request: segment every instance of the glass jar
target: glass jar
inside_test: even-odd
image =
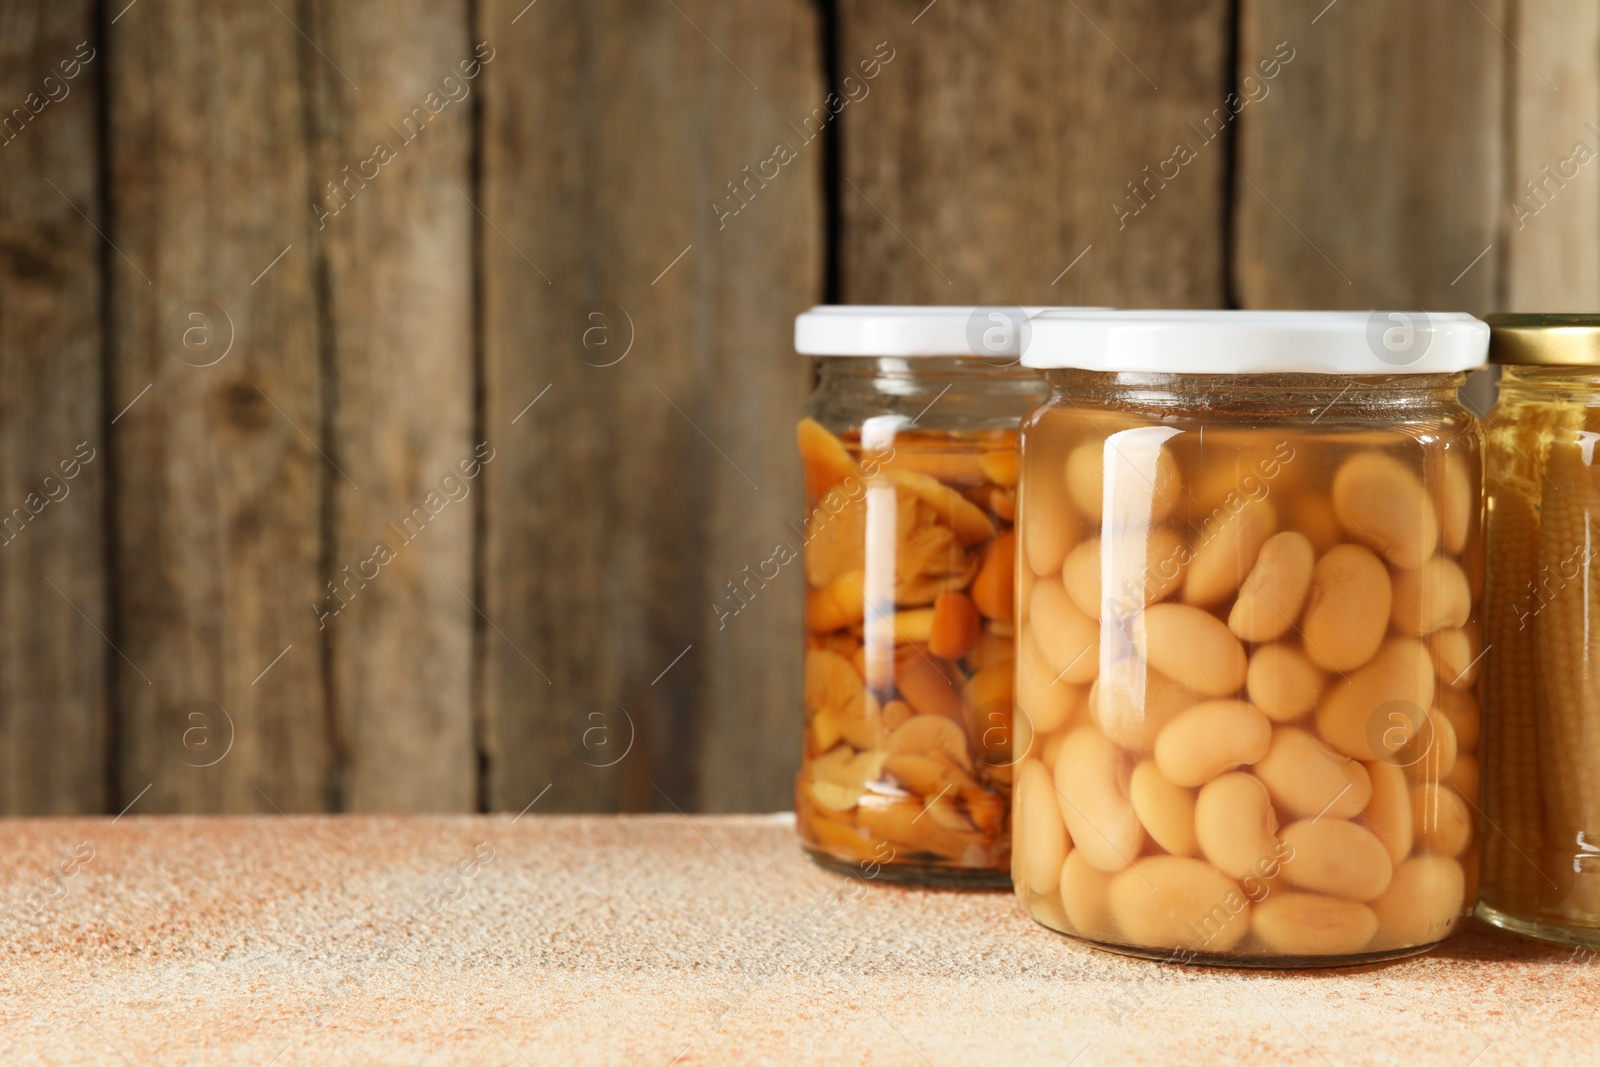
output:
[[[1042,380],[1015,359],[1027,325],[1005,309],[823,307],[797,317],[796,349],[818,357],[819,381],[797,429],[805,476],[805,737],[795,796],[798,830],[807,853],[823,866],[872,877],[953,886],[1008,886],[1016,437],[1019,418],[1046,395]],[[969,322],[979,322],[997,344],[984,357],[973,356],[967,337]]]
[[[1490,417],[1487,448],[1488,576],[1485,612],[1493,653],[1488,657],[1485,729],[1484,812],[1491,829],[1485,838],[1480,913],[1487,921],[1514,931],[1573,944],[1600,946],[1600,629],[1600,467],[1595,464],[1594,445],[1600,438],[1600,316],[1507,315],[1491,317],[1491,360],[1501,365],[1499,400]]]
[[[1149,958],[1235,965],[1315,967],[1411,955],[1445,938],[1472,907],[1481,541],[1478,491],[1482,430],[1456,396],[1466,370],[1482,364],[1487,327],[1466,315],[1411,316],[1408,348],[1372,342],[1366,313],[1118,312],[1062,324],[1038,319],[1025,363],[1046,370],[1052,397],[1022,424],[1012,879],[1023,905],[1041,924],[1099,946]]]

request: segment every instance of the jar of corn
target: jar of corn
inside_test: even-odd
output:
[[[1040,376],[1018,363],[1034,309],[931,307],[818,307],[797,317],[796,348],[816,358],[820,379],[797,429],[805,479],[804,568],[806,578],[803,759],[796,783],[797,826],[804,846],[814,861],[859,876],[958,886],[1009,885],[1014,535],[1017,427],[1021,416],[1046,395]]]
[[[1488,640],[1484,783],[1485,836],[1479,913],[1488,921],[1515,931],[1570,943],[1600,947],[1600,617],[1600,470],[1593,450],[1600,439],[1600,315],[1503,315],[1491,317],[1490,359],[1501,367],[1499,400],[1489,420],[1486,470],[1488,571],[1485,613]]]
[[[1021,428],[1012,878],[1024,907],[1042,924],[1096,945],[1151,958],[1239,965],[1315,967],[1417,953],[1447,936],[1471,908],[1476,775],[1481,426],[1456,398],[1466,371],[1483,364],[1488,328],[1467,315],[1134,311],[1036,320],[1025,364],[1044,370],[1053,393]]]

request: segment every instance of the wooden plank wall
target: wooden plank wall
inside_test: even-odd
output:
[[[0,6],[0,373],[0,812],[418,810],[752,810],[786,807],[797,753],[799,577],[782,573],[736,616],[718,622],[731,583],[791,541],[799,494],[790,430],[812,372],[790,349],[791,316],[816,301],[1361,308],[1399,301],[1440,309],[1593,309],[1600,300],[1600,168],[1578,149],[1600,149],[1600,15],[1575,0],[1261,2],[870,0],[473,0],[215,5],[192,0],[35,2]]]
[[[316,268],[307,248],[315,227],[306,206],[312,179],[301,40],[294,26],[270,6],[185,1],[129,8],[102,30],[109,80],[107,134],[108,240],[119,252],[108,264],[112,468],[110,548],[115,566],[113,627],[120,803],[149,786],[141,811],[202,810],[311,809],[326,805],[332,759],[326,677],[310,608],[323,582],[327,393]],[[277,651],[298,645],[262,677]],[[262,275],[280,249],[298,245]]]
[[[1110,304],[1122,306],[1222,306],[1227,285],[1229,151],[1226,141],[1196,145],[1196,153],[1171,182],[1149,176],[1229,90],[1231,11],[1225,0],[1179,5],[1101,0],[1066,5],[1040,0],[991,5],[846,0],[841,6],[839,69],[849,70],[885,41],[895,54],[858,110],[843,113],[842,298],[851,303],[921,303]]]
[[[507,59],[487,71],[483,119],[482,323],[486,434],[502,451],[485,473],[482,669],[490,805],[518,810],[549,785],[554,807],[597,809],[778,808],[792,787],[800,649],[799,580],[792,574],[722,628],[712,607],[790,531],[800,491],[792,443],[792,421],[809,388],[809,371],[792,352],[792,314],[823,299],[822,145],[794,144],[797,157],[735,200],[728,188],[769,157],[824,95],[817,10],[797,0],[763,4],[645,0],[563,5],[495,0],[481,5],[479,37],[505,32]]]
[[[325,209],[340,208],[313,237],[323,302],[322,353],[329,398],[323,414],[329,458],[324,470],[327,562],[346,604],[325,625],[336,758],[335,802],[350,810],[463,810],[476,806],[478,768],[472,709],[475,508],[476,374],[472,256],[476,220],[472,174],[475,106],[484,68],[473,47],[467,0],[390,0],[383,20],[345,3],[318,3],[304,30],[330,57],[300,53],[311,88],[308,118],[316,189]]]
[[[1504,239],[1499,266],[1504,282],[1499,297],[1508,308],[1520,310],[1593,311],[1600,300],[1600,165],[1576,163],[1578,145],[1600,154],[1600,64],[1600,7],[1577,0],[1518,0],[1504,31],[1518,44],[1504,53],[1508,130],[1504,177],[1504,215],[1498,219]],[[1556,172],[1553,182],[1545,168]]]
[[[113,802],[108,647],[95,633],[111,626],[105,541],[108,472],[104,329],[106,248],[95,229],[106,225],[98,151],[105,63],[89,1],[0,7],[0,223],[0,522],[0,811],[42,813],[98,812]]]
[[[1505,20],[1507,4],[1490,0],[1475,5],[1429,0],[1397,6],[1369,0],[1342,0],[1331,8],[1250,0],[1241,7],[1240,71],[1248,70],[1285,41],[1295,58],[1271,84],[1274,94],[1243,114],[1235,189],[1238,295],[1244,306],[1301,307],[1309,300],[1327,307],[1360,308],[1407,303],[1428,308],[1482,308],[1491,305],[1499,288],[1499,257],[1494,255],[1504,168],[1505,42],[1495,24]],[[1363,90],[1350,92],[1357,77]]]

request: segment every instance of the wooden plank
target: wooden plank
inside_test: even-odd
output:
[[[111,236],[123,254],[111,260],[112,405],[132,405],[115,424],[110,443],[117,474],[114,509],[118,595],[116,684],[121,716],[121,802],[151,786],[138,811],[317,809],[329,806],[333,760],[316,605],[324,598],[322,531],[326,483],[339,476],[324,456],[324,389],[319,370],[319,316],[309,252],[317,224],[311,212],[300,69],[320,60],[288,18],[297,9],[266,4],[218,5],[190,1],[131,6],[108,32]],[[186,319],[198,300],[213,304],[209,322]],[[233,347],[218,357],[231,320]]]
[[[344,751],[344,799],[347,810],[476,810],[477,764],[472,722],[473,553],[479,476],[474,437],[473,268],[472,111],[483,67],[468,39],[468,3],[407,0],[385,6],[385,19],[351,5],[320,3],[306,31],[342,69],[311,54],[313,169],[311,185],[321,218],[315,244],[326,264],[331,448],[343,474],[332,479],[331,556],[324,574],[338,589],[319,598],[326,607],[333,701]]]
[[[783,539],[801,501],[791,428],[809,384],[809,369],[792,354],[792,316],[822,297],[821,152],[790,129],[822,101],[819,25],[812,5],[799,0],[759,5],[623,0],[595,3],[486,0],[475,36],[493,41],[503,56],[484,73],[483,212],[485,433],[501,452],[485,473],[484,604],[483,693],[491,806],[517,810],[551,786],[539,809],[786,808],[799,752],[799,578],[777,580],[722,630],[713,607]],[[795,156],[757,171],[787,141]],[[729,195],[732,181],[749,182],[742,200]]]
[[[0,475],[0,814],[97,812],[108,805],[108,643],[94,631],[108,629],[106,523],[107,462],[103,429],[102,309],[104,244],[94,226],[103,226],[97,133],[104,57],[95,27],[93,3],[76,0],[57,4],[0,7],[0,371],[0,450],[7,458]]]
[[[1510,115],[1506,203],[1500,220],[1506,249],[1500,304],[1510,311],[1592,311],[1600,302],[1600,8],[1580,0],[1526,0],[1513,6],[1508,34],[1517,44],[1506,57]]]
[[[1237,232],[1235,271],[1238,301],[1245,307],[1363,308],[1411,303],[1427,308],[1482,310],[1493,302],[1498,277],[1497,226],[1502,205],[1504,64],[1506,5],[1500,0],[1424,0],[1399,6],[1376,0],[1343,0],[1326,6],[1244,0],[1240,14],[1240,79],[1287,42],[1295,57],[1276,78],[1271,96],[1241,113],[1234,201]]]
[[[842,140],[842,285],[846,300],[865,303],[1113,303],[1125,306],[1217,306],[1224,300],[1227,135],[1204,141],[1188,128],[1222,105],[1229,87],[1230,5],[1224,0],[1179,5],[1101,0],[1065,5],[1039,0],[1002,5],[846,0],[840,5],[838,72],[858,78],[857,99],[843,105],[838,121]],[[862,81],[862,64],[890,56],[872,80]],[[1192,154],[1174,160],[1179,144],[1191,144]]]

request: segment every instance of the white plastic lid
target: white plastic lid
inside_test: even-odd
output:
[[[1490,327],[1466,313],[1400,309],[1365,312],[1134,310],[1055,315],[1046,310],[1031,321],[1032,341],[1020,358],[1024,366],[1041,369],[1070,368],[1096,371],[1213,374],[1287,373],[1370,375],[1454,373],[1485,366]]]
[[[1031,347],[1031,323],[1045,312],[1065,317],[1087,311],[1107,310],[1054,307],[960,306],[875,306],[819,305],[795,317],[795,349],[800,355],[886,357],[951,356],[989,357],[1007,354],[1014,357]]]

